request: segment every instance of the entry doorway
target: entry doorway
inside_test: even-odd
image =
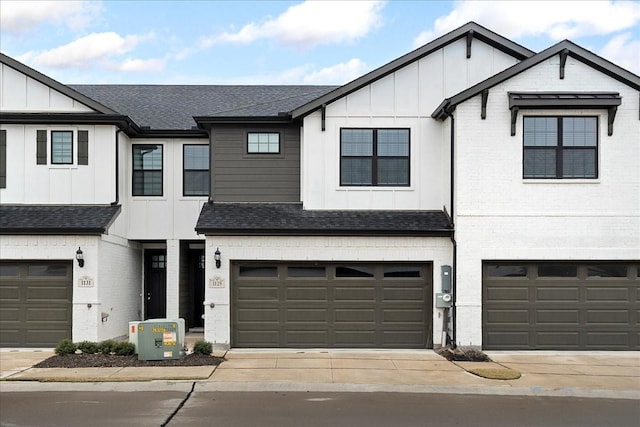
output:
[[[144,256],[145,274],[145,295],[145,319],[166,318],[166,270],[167,258],[165,249],[147,249]]]
[[[191,279],[190,281],[192,288],[192,308],[193,312],[192,321],[192,326],[197,328],[204,327],[204,322],[203,318],[204,312],[204,308],[203,303],[205,295],[205,253],[204,249],[189,250]]]

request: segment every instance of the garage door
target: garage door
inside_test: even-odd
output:
[[[232,304],[232,347],[280,347],[299,348],[303,347],[338,348],[427,348],[432,346],[431,327],[432,285],[432,270],[430,264],[365,264],[347,263],[343,264],[247,263],[233,263]]]
[[[640,349],[640,292],[639,263],[566,263],[486,262],[483,266],[483,348],[488,349],[543,349],[566,350],[629,350]]]
[[[68,262],[33,261],[29,262],[12,262],[2,261],[0,265],[0,347],[53,347],[62,339],[71,338],[72,276],[72,265]]]

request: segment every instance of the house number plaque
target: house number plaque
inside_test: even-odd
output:
[[[83,288],[90,288],[94,287],[94,281],[92,278],[85,276],[78,278],[78,287]]]
[[[225,282],[224,278],[217,276],[215,276],[209,280],[209,287],[212,288],[224,288],[225,286]]]

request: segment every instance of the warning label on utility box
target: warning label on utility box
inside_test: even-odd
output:
[[[163,335],[163,345],[166,346],[175,346],[177,341],[176,336],[176,332],[164,332]]]

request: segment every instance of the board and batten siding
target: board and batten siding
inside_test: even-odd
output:
[[[212,193],[214,201],[219,202],[300,202],[300,129],[298,125],[261,126],[257,127],[221,126],[214,127],[211,132]],[[278,132],[280,136],[280,153],[268,154],[247,154],[247,136],[248,132]]]

